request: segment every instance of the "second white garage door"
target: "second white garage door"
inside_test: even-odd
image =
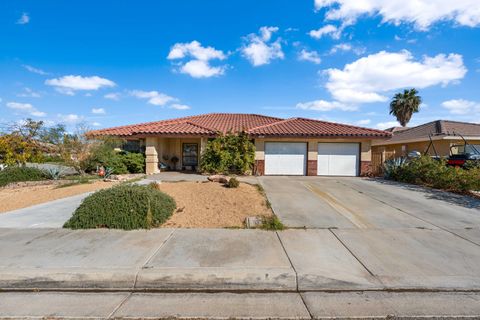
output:
[[[265,175],[306,175],[307,143],[275,142],[265,142]]]
[[[317,173],[318,175],[347,176],[358,176],[359,151],[359,143],[318,143],[318,152]]]

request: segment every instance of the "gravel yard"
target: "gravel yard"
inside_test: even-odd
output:
[[[80,184],[66,187],[58,188],[59,184],[29,183],[31,184],[22,183],[12,186],[8,186],[0,189],[0,213],[23,208],[42,203],[67,197],[111,187],[119,182],[105,182],[101,180],[97,180],[87,184]]]
[[[174,182],[170,183],[161,183],[160,190],[168,194],[174,198],[177,204],[177,210],[173,215],[162,227],[191,228],[227,228],[244,227],[245,218],[251,216],[271,216],[273,211],[267,206],[265,196],[260,192],[256,186],[245,183],[241,183],[238,188],[226,188],[222,184],[214,182]]]

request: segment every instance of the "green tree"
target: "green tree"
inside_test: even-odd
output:
[[[396,117],[399,123],[404,127],[408,124],[413,114],[419,111],[420,105],[422,101],[421,97],[418,95],[418,91],[414,88],[410,89],[411,90],[405,89],[402,94],[397,92],[390,103],[390,114]]]

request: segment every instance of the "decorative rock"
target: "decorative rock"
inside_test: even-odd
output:
[[[247,217],[245,220],[246,227],[249,229],[251,229],[259,227],[262,225],[263,221],[260,217],[254,216],[250,217]]]
[[[208,180],[213,182],[226,183],[230,180],[230,178],[224,175],[212,175],[208,177]]]

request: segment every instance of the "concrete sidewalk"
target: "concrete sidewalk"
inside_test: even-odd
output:
[[[89,192],[56,200],[8,212],[0,213],[0,228],[61,228],[66,221],[72,216],[74,212],[85,198],[94,192]]]
[[[222,292],[222,293],[99,293],[58,292],[5,292],[0,294],[0,319],[174,319],[344,319],[417,319],[421,318],[440,319],[477,319],[480,315],[480,293],[424,293],[360,292],[326,293],[315,292],[307,293],[249,293],[239,294]]]
[[[136,231],[120,231],[103,229],[75,231],[63,229],[0,229],[0,289],[89,289],[137,291],[141,290],[184,291],[260,291],[291,292],[304,291],[423,290],[427,291],[444,290],[480,291],[480,246],[468,239],[480,239],[480,229],[464,230],[464,238],[445,230],[411,229],[394,229],[290,230],[279,232],[251,230],[203,229],[160,229]]]

